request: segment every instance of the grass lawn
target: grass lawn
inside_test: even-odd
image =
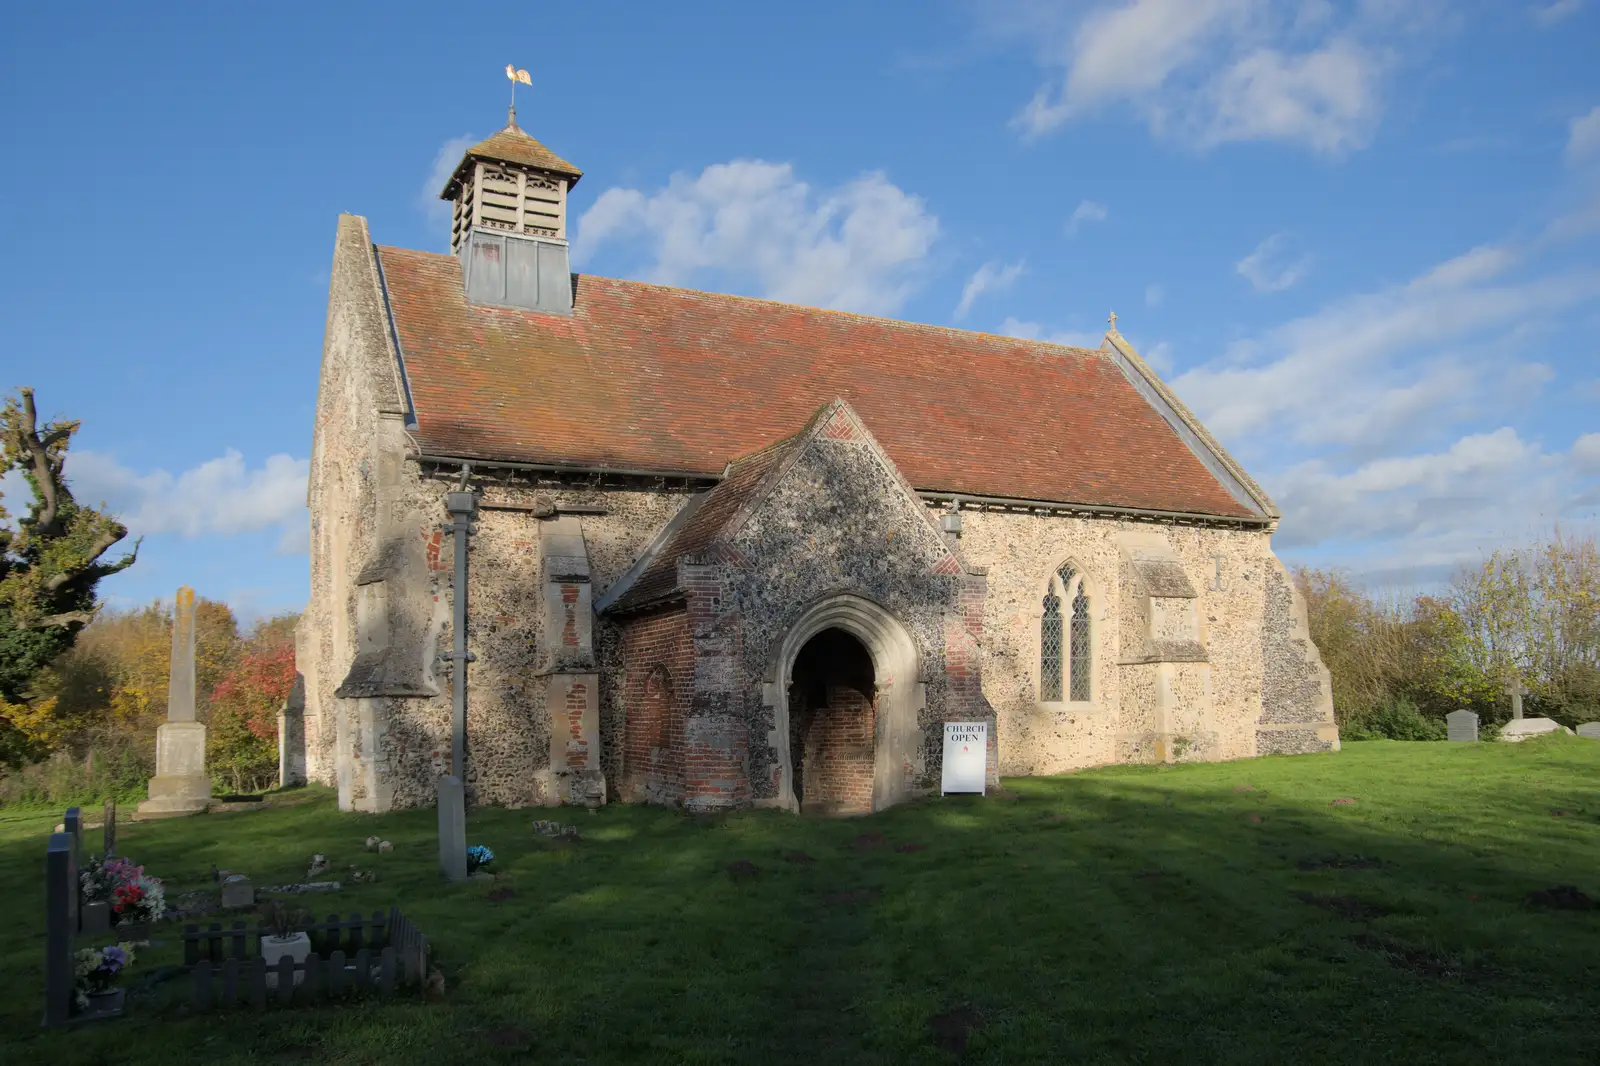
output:
[[[168,899],[208,883],[211,864],[250,872],[258,884],[299,880],[311,852],[380,871],[381,881],[314,898],[318,911],[402,907],[429,936],[447,983],[445,998],[192,1016],[174,1004],[176,981],[130,994],[129,1017],[61,1033],[41,1031],[44,844],[59,811],[0,810],[0,896],[11,919],[0,927],[0,1063],[734,1063],[1335,1062],[1600,1063],[1600,912],[1526,906],[1527,893],[1567,884],[1600,898],[1600,743],[1557,736],[1520,744],[1350,743],[1342,753],[1177,767],[1116,767],[1055,778],[1008,780],[1006,798],[928,800],[864,819],[821,821],[762,811],[702,819],[647,807],[557,812],[584,834],[575,845],[535,838],[528,826],[551,811],[478,810],[469,817],[469,841],[493,847],[502,875],[494,884],[445,885],[437,873],[432,810],[373,816],[340,814],[323,790],[289,792],[263,812],[122,825],[119,849],[168,881]],[[394,841],[393,855],[363,852],[368,833]],[[737,880],[727,868],[743,859],[760,872]]]

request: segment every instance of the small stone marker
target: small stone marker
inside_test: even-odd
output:
[[[246,908],[255,906],[255,890],[251,881],[243,874],[231,874],[223,882],[221,888],[221,906],[226,909]]]
[[[81,935],[88,937],[101,937],[109,934],[111,927],[111,911],[110,904],[104,901],[84,903],[80,909]]]
[[[438,824],[440,865],[447,879],[453,882],[465,881],[467,877],[466,860],[464,789],[460,779],[452,775],[440,779],[438,785]]]
[[[944,728],[944,741],[941,782],[941,795],[956,793],[969,793],[984,794],[986,789],[987,743],[987,723],[946,722]]]
[[[1600,721],[1580,724],[1577,728],[1576,732],[1578,736],[1593,739],[1600,739]]]
[[[1478,740],[1479,716],[1470,710],[1460,709],[1449,713],[1446,717],[1447,723],[1447,737],[1449,742],[1473,742]]]

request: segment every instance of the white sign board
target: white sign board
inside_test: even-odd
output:
[[[969,723],[947,722],[944,727],[944,739],[941,795],[953,793],[985,793],[986,782],[987,722]]]

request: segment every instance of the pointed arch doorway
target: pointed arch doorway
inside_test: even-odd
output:
[[[807,813],[850,814],[881,810],[905,799],[921,767],[921,731],[917,718],[925,700],[915,646],[904,626],[879,605],[856,595],[836,595],[811,605],[782,641],[767,690],[775,703],[773,742],[780,768],[778,805]]]

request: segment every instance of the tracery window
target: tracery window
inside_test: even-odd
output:
[[[1061,702],[1064,697],[1076,703],[1091,700],[1092,644],[1089,599],[1080,574],[1069,564],[1064,564],[1051,576],[1050,585],[1043,599],[1040,627],[1040,668],[1039,699],[1043,702]]]

